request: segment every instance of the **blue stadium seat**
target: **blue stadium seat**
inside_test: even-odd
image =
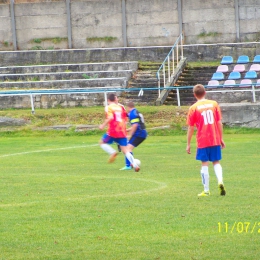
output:
[[[254,71],[247,71],[244,78],[247,79],[256,79],[257,77],[257,73]]]
[[[250,79],[242,79],[240,83],[239,87],[251,87],[252,85],[252,80]]]
[[[260,63],[260,55],[256,55],[253,60],[253,63]]]
[[[232,64],[233,62],[233,57],[231,56],[224,56],[221,61],[222,66],[224,64],[228,65],[226,64]]]
[[[221,72],[215,72],[212,77],[211,80],[223,80],[224,78],[224,74]]]
[[[239,56],[239,57],[237,61],[237,63],[242,64],[247,64],[249,61],[249,57],[246,55],[243,55]]]
[[[241,75],[240,72],[236,71],[234,71],[230,73],[228,79],[230,80],[234,80],[241,79]]]
[[[224,87],[235,87],[236,83],[235,80],[226,80],[224,83]]]

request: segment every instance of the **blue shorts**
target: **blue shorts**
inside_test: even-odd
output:
[[[127,142],[128,142],[126,137],[124,138],[116,138],[112,137],[107,134],[104,134],[102,138],[102,141],[107,144],[112,144],[114,142],[120,145],[121,146],[127,146]]]
[[[199,161],[205,162],[209,161],[211,162],[218,161],[222,159],[221,152],[221,146],[219,145],[220,146],[215,146],[203,148],[197,148],[196,160],[201,160]]]
[[[136,147],[142,143],[146,138],[140,137],[132,136],[128,143],[129,144],[133,145],[132,146]]]

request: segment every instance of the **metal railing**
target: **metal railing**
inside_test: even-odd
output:
[[[181,33],[175,42],[170,51],[161,65],[158,70],[156,74],[158,82],[159,96],[160,98],[160,93],[161,83],[160,74],[162,71],[163,75],[163,87],[165,88],[167,83],[166,82],[170,83],[170,80],[173,73],[174,75],[175,69],[175,61],[176,63],[176,67],[178,66],[179,60],[179,55],[183,60],[183,33]],[[166,79],[166,65],[167,67],[168,76]],[[179,48],[180,50],[180,55],[179,52]],[[176,56],[175,54],[176,51]]]
[[[138,97],[142,96],[146,91],[152,91],[161,89],[156,87],[144,88],[128,88],[130,89],[122,88],[109,88],[103,87],[105,88],[87,89],[79,89],[75,88],[73,89],[54,89],[32,90],[26,90],[0,91],[0,96],[30,96],[31,105],[32,113],[35,113],[34,103],[33,96],[42,95],[55,95],[86,94],[98,94],[96,93],[104,94],[104,100],[107,105],[107,94],[113,92],[113,93],[117,92],[138,92]],[[208,93],[216,93],[239,92],[252,92],[252,100],[255,104],[256,100],[256,92],[260,91],[260,83],[252,83],[251,87],[247,84],[243,85],[239,84],[234,84],[231,86],[224,85],[220,85],[213,89],[212,86],[205,86]],[[177,105],[181,107],[180,91],[187,89],[191,89],[194,87],[192,86],[175,87],[171,86],[163,88],[163,89],[168,90],[176,90]],[[230,89],[230,87],[238,87],[235,89]]]
[[[256,101],[256,92],[259,92],[260,90],[260,83],[253,83],[251,84],[241,84],[223,85],[219,85],[215,87],[209,85],[205,85],[205,86],[207,93],[220,93],[239,92],[252,92],[252,100],[254,104]],[[176,94],[177,102],[178,106],[181,106],[181,102],[180,93],[181,90],[189,89],[193,89],[194,86],[183,86],[181,87],[165,87],[165,89],[174,89],[176,90]]]

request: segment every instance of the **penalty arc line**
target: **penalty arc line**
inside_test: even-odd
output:
[[[79,198],[68,198],[66,199],[72,201],[79,200],[89,199],[96,198],[108,198],[122,196],[132,196],[139,195],[141,194],[154,192],[167,188],[168,186],[166,183],[157,181],[156,180],[152,180],[140,178],[129,178],[129,180],[135,180],[140,181],[157,184],[158,186],[159,187],[143,190],[135,191],[131,192],[119,193],[113,194],[95,195],[90,195],[82,196]],[[120,179],[117,177],[109,177],[112,179]],[[125,179],[127,178],[121,177],[119,178],[121,179]]]
[[[132,196],[141,194],[149,192],[157,191],[163,189],[167,187],[167,184],[165,183],[152,180],[143,179],[137,178],[131,178],[133,179],[141,181],[149,182],[157,184],[158,186],[159,187],[140,191],[122,193],[114,194],[99,195],[89,196],[84,197],[84,199],[108,197],[125,196]],[[73,149],[81,148],[92,147],[98,146],[98,144],[90,144],[92,145],[77,146],[58,148],[42,150],[32,151],[17,153],[10,154],[0,155],[0,158],[29,154],[34,153],[48,152],[55,151]],[[28,205],[29,204],[33,204],[36,202],[32,202],[30,203],[18,203],[16,206]],[[7,205],[0,205],[0,207],[9,206],[14,206],[16,205],[14,204],[9,204]],[[75,199],[67,198],[67,200],[77,200],[80,198],[73,198]]]

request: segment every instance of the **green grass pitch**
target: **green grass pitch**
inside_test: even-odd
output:
[[[135,152],[135,157],[141,160],[142,166],[139,174],[132,171],[118,171],[124,164],[124,159],[121,153],[113,164],[107,164],[108,155],[96,144],[101,136],[39,137],[1,137],[0,162],[0,260],[23,259],[80,259],[101,260],[112,259],[126,260],[203,259],[260,259],[259,241],[260,237],[260,180],[259,176],[260,146],[259,134],[226,134],[225,139],[227,148],[223,150],[222,164],[227,195],[223,197],[219,196],[215,174],[210,165],[210,197],[198,198],[197,194],[203,190],[200,175],[200,163],[195,160],[195,143],[193,143],[191,155],[186,154],[186,136],[150,136]]]

